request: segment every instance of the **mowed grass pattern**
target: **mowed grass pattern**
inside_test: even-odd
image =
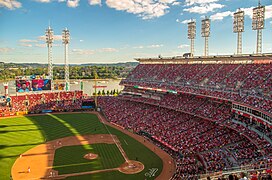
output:
[[[104,125],[99,120],[96,115],[84,113],[80,113],[78,114],[56,114],[40,116],[30,116],[6,119],[0,119],[0,179],[2,180],[6,180],[10,179],[10,171],[14,162],[18,156],[31,148],[46,141],[53,140],[64,137],[70,136],[90,134],[108,134],[108,132]],[[153,179],[160,174],[162,167],[162,160],[150,150],[136,140],[121,132],[113,128],[108,127],[111,133],[117,136],[121,143],[123,148],[130,159],[135,160],[136,158],[145,165],[145,169],[140,173],[132,175],[127,175],[116,171],[109,173],[100,173],[92,175],[73,177],[70,179],[114,179],[123,180]],[[158,168],[158,171],[154,177],[149,178],[144,175],[151,168]],[[112,166],[114,164],[107,163],[100,161],[102,167]],[[108,154],[106,160],[113,161],[110,158],[115,155]],[[98,151],[107,151],[105,146]],[[74,168],[77,172],[81,172],[81,168]],[[63,164],[68,164],[62,160],[61,160]],[[85,159],[81,158],[83,164]],[[82,150],[86,150],[85,148],[81,148]]]
[[[42,129],[43,134],[47,141],[53,140],[69,136],[81,135],[90,134],[108,134],[103,124],[101,123],[96,115],[90,114],[81,113],[79,114],[54,114],[43,116],[33,116],[27,117],[34,123],[41,129]]]
[[[19,117],[21,118],[4,119],[0,119],[0,180],[10,180],[10,172],[11,168],[17,157],[24,152],[33,147],[39,144],[43,143],[44,139],[40,129],[30,120],[26,117]]]
[[[61,174],[68,174],[78,172],[83,172],[96,170],[116,168],[118,167],[125,162],[125,160],[119,150],[115,144],[107,144],[101,143],[103,144],[97,144],[77,146],[68,146],[57,149],[55,154],[54,163],[54,169],[58,171],[60,175]],[[87,154],[90,153],[98,154],[98,158],[93,160],[88,160],[82,157]]]

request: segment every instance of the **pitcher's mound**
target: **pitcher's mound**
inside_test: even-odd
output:
[[[85,155],[84,154],[84,158],[90,160],[96,159],[98,156],[97,154],[89,153]]]
[[[128,160],[130,161],[126,162],[119,167],[119,171],[125,174],[135,174],[140,172],[144,169],[144,165],[140,162],[138,161]]]

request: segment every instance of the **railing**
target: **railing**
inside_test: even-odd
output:
[[[267,170],[272,168],[272,162],[268,162],[270,163],[266,163],[261,167],[254,167],[251,165],[242,166],[238,167],[227,168],[223,171],[216,172],[212,172],[205,174],[200,175],[200,179],[206,180],[208,176],[212,178],[216,178],[224,175],[235,174],[242,172],[253,172]]]

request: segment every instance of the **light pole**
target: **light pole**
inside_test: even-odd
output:
[[[196,24],[195,20],[190,20],[192,21],[188,23],[188,39],[192,40],[191,41],[191,51],[190,49],[191,53],[190,51],[191,55],[189,56],[193,57],[194,55],[194,41],[196,34]]]
[[[62,35],[62,40],[63,40],[65,55],[64,53],[65,61],[65,83],[66,91],[69,91],[70,90],[69,79],[69,71],[68,56],[68,45],[70,41],[70,33],[68,29],[66,28],[67,29],[63,30]]]
[[[210,35],[210,20],[207,16],[206,18],[202,20],[202,30],[201,34],[203,38],[204,36],[205,40],[204,55],[204,56],[208,56],[209,51],[208,44],[208,38]]]
[[[257,41],[256,54],[258,54],[262,53],[262,29],[264,29],[264,25],[265,21],[264,22],[265,14],[265,6],[261,6],[260,0],[259,0],[259,4],[258,7],[254,8],[253,10],[252,27],[253,30],[257,30]]]
[[[237,33],[237,54],[242,54],[242,32],[244,32],[244,11],[242,11],[239,9],[238,11],[234,13],[233,28],[233,32],[236,33]]]
[[[50,25],[47,30],[46,28],[45,36],[46,34],[46,41],[48,49],[48,75],[51,81],[51,90],[53,90],[53,67],[52,56],[52,52],[53,36],[53,29],[50,28]]]

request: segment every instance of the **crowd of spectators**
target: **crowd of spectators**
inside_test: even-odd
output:
[[[116,98],[110,97],[99,97],[99,104],[108,120],[125,128],[133,130],[135,133],[142,131],[154,136],[178,150],[178,152],[182,154],[182,158],[176,158],[177,164],[177,171],[174,177],[192,176],[200,172],[201,166],[205,167],[206,171],[221,171],[237,165],[239,166],[246,165],[253,162],[258,162],[272,150],[270,144],[257,134],[248,130],[247,128],[231,122],[231,107],[228,103],[212,101],[210,99],[189,95],[182,94],[180,95],[166,94],[160,100],[152,101],[148,98],[128,96],[120,96]],[[193,161],[197,155],[199,159],[197,161]],[[238,144],[239,148],[235,148],[235,144]]]
[[[41,112],[45,110],[56,111],[71,111],[81,109],[82,102],[83,96],[83,92],[81,91],[71,91],[67,92],[63,91],[64,92],[57,92],[35,93],[16,96],[11,96],[11,100],[9,104],[4,106],[0,107],[1,116],[9,115],[7,113],[27,112],[30,113],[37,113]],[[5,112],[5,114],[2,113]]]
[[[135,85],[140,86],[154,88],[162,88],[182,92],[186,92],[208,96],[210,96],[238,102],[272,113],[272,64],[162,64],[140,64],[132,71],[126,79],[121,82],[122,85],[131,86]]]

